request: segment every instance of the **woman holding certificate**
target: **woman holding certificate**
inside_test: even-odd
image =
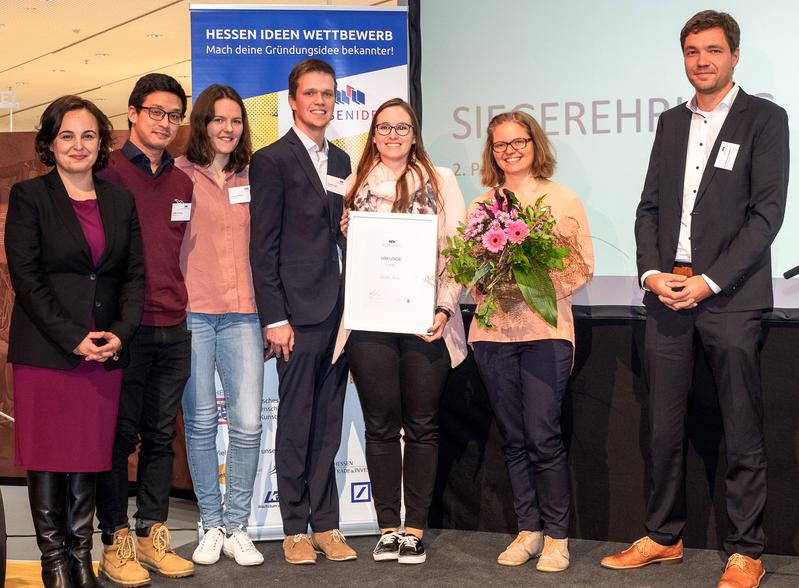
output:
[[[426,333],[416,335],[339,329],[334,361],[345,351],[361,404],[365,423],[366,457],[381,536],[373,552],[374,560],[414,564],[425,562],[426,555],[422,540],[434,488],[438,451],[438,406],[450,368],[458,365],[466,356],[465,340],[459,306],[462,287],[443,274],[443,261],[439,254],[435,310],[433,323]],[[446,246],[446,237],[455,235],[464,214],[464,201],[453,172],[446,168],[434,167],[424,149],[415,113],[405,101],[392,98],[377,109],[357,171],[348,180],[341,228],[346,236],[350,210],[438,215],[438,253]],[[403,493],[406,511],[404,532],[400,531],[400,506]],[[401,429],[404,442],[404,460],[400,442]]]
[[[560,426],[562,404],[574,358],[574,330],[571,304],[572,292],[585,284],[593,270],[593,253],[586,215],[580,199],[568,189],[550,180],[555,168],[555,159],[549,142],[539,124],[525,112],[507,112],[496,116],[489,122],[483,154],[482,182],[492,190],[474,201],[467,222],[466,233],[484,222],[499,223],[507,212],[497,212],[497,206],[511,201],[514,205],[508,227],[521,223],[519,239],[508,231],[507,242],[522,243],[528,234],[551,231],[553,239],[562,246],[557,251],[566,258],[559,269],[549,271],[558,309],[546,320],[525,303],[509,304],[499,296],[488,325],[482,317],[481,306],[486,297],[476,287],[473,293],[479,313],[470,325],[469,341],[473,346],[478,367],[505,442],[504,449],[518,521],[519,535],[498,558],[498,563],[510,566],[521,565],[538,555],[538,571],[557,572],[569,566],[568,533],[570,498],[568,463]],[[549,219],[546,224],[535,221],[530,228],[520,221],[531,212],[536,210],[535,219]],[[486,250],[496,245],[484,239]]]
[[[250,198],[248,169],[251,153],[250,129],[244,104],[236,89],[213,83],[195,98],[191,116],[191,132],[186,155],[177,159],[175,165],[189,176],[194,184],[192,217],[186,231],[181,252],[181,263],[188,291],[187,324],[192,333],[191,374],[184,391],[183,403],[188,461],[204,529],[203,537],[192,556],[194,563],[209,565],[217,562],[221,552],[243,566],[261,565],[263,558],[246,532],[260,452],[264,349],[259,319],[256,309],[249,259]],[[229,441],[226,457],[226,493],[224,501],[219,488],[217,446],[218,411],[215,371],[220,374],[228,423]]]

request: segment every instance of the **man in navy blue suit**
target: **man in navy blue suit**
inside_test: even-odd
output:
[[[264,331],[265,342],[276,356],[279,379],[279,403],[276,438],[276,460],[279,501],[285,535],[284,554],[287,561],[296,564],[315,563],[317,548],[330,560],[341,561],[358,557],[338,530],[339,513],[334,461],[340,442],[347,372],[346,362],[330,363],[342,310],[339,220],[343,209],[344,179],[352,172],[348,154],[326,140],[325,131],[333,116],[336,82],[334,69],[324,61],[309,58],[296,65],[289,76],[289,103],[293,111],[294,125],[281,139],[253,154],[250,170],[252,198],[250,255],[256,300]],[[308,525],[314,534],[307,535]]]
[[[661,114],[636,221],[637,261],[647,314],[645,361],[650,400],[652,482],[645,525],[648,534],[623,552],[602,559],[603,567],[622,569],[683,559],[682,534],[685,523],[684,472],[685,417],[694,361],[694,342],[698,337],[714,375],[723,424],[727,462],[725,485],[728,515],[734,529],[724,542],[729,558],[719,586],[723,588],[758,586],[764,572],[760,556],[764,547],[762,520],[767,494],[760,359],[762,313],[773,306],[770,247],[782,223],[786,202],[789,160],[787,112],[770,101],[746,94],[732,79],[739,56],[739,26],[729,14],[703,10],[690,19],[682,30],[681,39],[686,75],[696,91],[693,99]]]

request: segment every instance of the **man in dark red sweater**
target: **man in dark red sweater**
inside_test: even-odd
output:
[[[187,222],[190,217],[193,185],[188,176],[174,166],[173,157],[165,150],[175,137],[186,110],[187,100],[184,90],[174,78],[163,74],[148,74],[137,81],[129,99],[129,139],[121,149],[112,153],[110,163],[103,171],[103,178],[128,188],[134,195],[140,221],[144,251],[146,279],[145,303],[139,330],[129,345],[130,363],[123,373],[122,391],[113,452],[112,471],[98,475],[97,511],[104,547],[100,562],[100,574],[124,586],[139,586],[150,582],[149,573],[143,566],[168,577],[184,577],[195,573],[192,562],[179,557],[170,549],[170,536],[165,524],[168,513],[173,457],[172,444],[176,431],[176,415],[190,371],[191,335],[186,326],[187,291],[179,264],[179,253]],[[139,435],[141,440],[137,474],[136,543],[129,531],[128,512],[128,457],[135,449]]]

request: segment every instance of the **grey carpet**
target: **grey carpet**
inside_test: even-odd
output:
[[[348,541],[358,551],[359,560],[351,562],[332,562],[321,559],[316,565],[294,566],[283,561],[281,541],[256,543],[266,559],[262,566],[248,568],[240,567],[223,555],[216,565],[198,567],[195,577],[177,580],[153,576],[152,586],[178,588],[206,587],[231,588],[265,586],[371,586],[382,587],[405,586],[433,586],[470,587],[535,585],[539,586],[610,587],[629,586],[642,587],[715,587],[726,563],[723,553],[704,550],[687,550],[684,563],[677,565],[654,565],[635,570],[616,571],[600,568],[599,559],[622,548],[623,544],[581,540],[570,540],[571,568],[555,575],[536,572],[534,561],[514,569],[497,565],[494,558],[513,537],[502,534],[469,531],[431,530],[424,536],[429,559],[422,565],[400,565],[394,562],[374,562],[370,556],[376,537],[353,537]],[[767,573],[760,586],[767,588],[799,586],[799,557],[764,555]],[[195,545],[187,545],[177,550],[182,556],[189,557]]]

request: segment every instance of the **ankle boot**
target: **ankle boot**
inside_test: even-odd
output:
[[[74,588],[69,571],[67,540],[67,475],[59,472],[28,471],[28,489],[30,505],[38,545],[41,552],[42,580],[46,588]]]
[[[69,473],[68,490],[69,518],[70,575],[76,588],[101,588],[98,580],[94,573],[91,554],[93,533],[93,521],[95,509],[95,473],[90,473]]]

